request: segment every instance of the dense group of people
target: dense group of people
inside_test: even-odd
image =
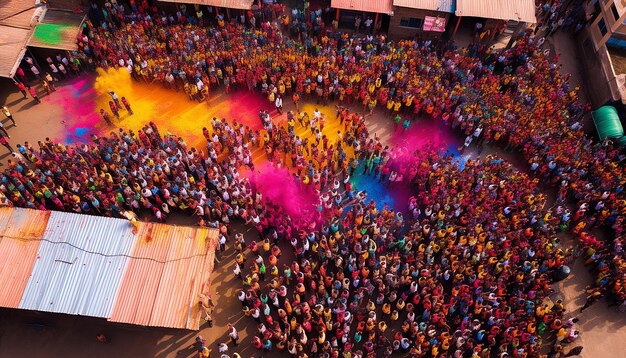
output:
[[[626,298],[623,286],[626,266],[621,248],[623,240],[623,216],[626,212],[626,200],[623,193],[624,151],[612,143],[593,143],[583,132],[581,118],[589,109],[579,102],[577,91],[559,73],[558,56],[551,58],[540,49],[543,38],[529,33],[508,50],[496,52],[485,46],[475,45],[458,51],[451,43],[412,40],[390,41],[383,35],[359,37],[324,29],[324,22],[318,20],[295,16],[291,22],[288,15],[264,17],[265,21],[250,21],[256,16],[251,13],[214,26],[205,26],[189,20],[179,11],[176,16],[147,11],[125,13],[122,6],[118,21],[95,28],[90,37],[83,37],[83,47],[93,54],[98,65],[127,67],[134,76],[188,92],[193,99],[200,92],[219,87],[238,87],[262,91],[273,103],[277,96],[334,100],[347,104],[361,103],[365,110],[379,106],[406,117],[424,116],[439,119],[467,134],[469,143],[477,130],[485,143],[494,143],[522,152],[535,175],[560,190],[562,200],[575,200],[578,214],[574,213],[572,221],[582,244],[599,270],[598,282],[604,291],[612,291],[622,300]],[[609,240],[595,240],[592,230],[596,226],[611,231]]]
[[[267,112],[258,114],[264,130],[253,130],[243,124],[214,118],[203,131],[208,147],[190,149],[181,137],[162,134],[153,122],[137,132],[121,129],[103,137],[92,136],[92,144],[65,145],[48,140],[20,145],[1,177],[2,202],[22,207],[124,217],[148,211],[163,222],[173,210],[197,216],[198,224],[220,228],[220,247],[230,240],[238,251],[235,272],[245,287],[238,295],[246,315],[259,322],[253,344],[260,350],[282,350],[295,356],[372,357],[402,352],[413,356],[538,357],[544,332],[555,334],[557,342],[551,356],[565,356],[562,345],[577,339],[576,320],[565,320],[563,302],[544,303],[556,274],[578,253],[560,246],[559,232],[572,232],[596,278],[588,303],[605,294],[621,305],[625,300],[624,216],[626,212],[624,150],[610,141],[595,143],[583,131],[581,121],[588,108],[579,101],[577,91],[559,74],[558,59],[542,52],[543,37],[528,32],[510,49],[496,52],[478,43],[462,50],[447,42],[410,40],[390,41],[383,35],[352,36],[326,27],[320,13],[284,15],[279,7],[244,13],[227,21],[221,15],[210,25],[205,14],[164,13],[144,2],[127,8],[114,1],[92,11],[93,28],[80,36],[81,55],[99,67],[125,67],[134,78],[188,93],[191,100],[208,100],[211,90],[238,88],[261,92],[282,112],[283,98],[291,98],[297,107],[300,99],[360,106],[362,114],[379,107],[406,127],[417,118],[441,121],[465,135],[465,144],[496,145],[521,153],[530,168],[526,175],[495,155],[471,161],[461,171],[451,157],[427,146],[415,152],[385,146],[367,133],[364,116],[339,106],[337,112],[342,128],[336,133],[325,132],[322,113],[288,112],[286,123],[276,124]],[[316,200],[297,215],[258,190],[259,182],[244,172],[255,170],[254,149],[263,148],[265,161],[290,173],[300,190]],[[409,187],[413,194],[402,211],[380,207],[350,183],[356,169],[386,185]],[[248,242],[229,225],[237,218],[258,229],[258,241]],[[557,203],[549,206],[538,185],[550,185],[557,190]],[[291,248],[297,260],[281,266],[279,260],[286,246]],[[111,113],[122,108],[112,95]]]
[[[362,193],[329,204],[325,223],[313,231],[302,230],[296,234],[261,226],[262,240],[246,246],[236,235],[237,263],[235,274],[242,278],[245,288],[238,295],[245,313],[258,322],[258,333],[252,342],[259,350],[284,350],[294,356],[366,357],[387,356],[402,352],[413,357],[428,356],[538,356],[544,331],[575,332],[574,323],[563,320],[564,306],[559,300],[551,308],[542,300],[551,293],[550,284],[557,271],[571,259],[572,251],[561,248],[556,233],[563,218],[550,215],[556,208],[547,208],[536,182],[501,159],[489,156],[483,161],[470,161],[462,172],[451,157],[426,148],[414,154],[392,149],[384,154],[380,172],[371,172],[374,181],[384,167],[404,178],[399,182],[416,187],[415,196],[409,199],[407,216],[388,207],[381,210]],[[297,258],[292,264],[279,267],[280,242],[289,241]],[[564,337],[557,337],[558,342],[565,344]],[[367,151],[356,156],[369,156]]]
[[[554,232],[563,218],[547,219],[549,212],[533,180],[502,160],[488,157],[485,162],[469,162],[462,172],[450,159],[428,148],[419,154],[386,148],[367,133],[361,116],[342,109],[340,115],[346,131],[329,142],[309,140],[311,123],[286,122],[261,141],[247,127],[213,118],[210,132],[206,130],[207,152],[188,147],[180,137],[165,135],[152,123],[136,133],[120,129],[106,137],[92,137],[92,144],[66,146],[47,140],[39,143],[39,149],[27,144],[19,147],[20,157],[11,161],[1,180],[0,190],[17,206],[126,217],[128,212],[150,211],[161,221],[173,210],[196,215],[199,224],[220,228],[220,244],[229,236],[238,250],[236,269],[246,289],[240,295],[246,314],[259,320],[259,335],[252,342],[261,349],[279,349],[298,355],[319,353],[370,356],[385,352],[404,351],[413,355],[462,354],[471,350],[484,357],[495,351],[536,356],[543,331],[575,328],[564,326],[560,302],[549,309],[543,304],[553,273],[568,261],[571,253],[560,248]],[[316,193],[320,202],[295,220],[280,206],[266,200],[239,168],[253,167],[250,149],[263,146],[266,158],[277,167],[289,167],[303,190]],[[366,193],[352,188],[348,177],[361,167],[355,164],[372,159],[371,180],[398,178],[394,185],[414,183],[416,190],[408,205],[408,217],[387,207],[379,210]],[[245,243],[241,234],[229,232],[229,223],[238,217],[257,227],[260,241]],[[277,267],[282,248],[288,241],[298,259],[290,266]],[[386,329],[402,321],[402,329]],[[304,141],[293,129],[306,132]],[[267,113],[261,113],[260,120],[267,124]]]

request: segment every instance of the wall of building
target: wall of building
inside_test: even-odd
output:
[[[580,36],[577,42],[579,46],[578,50],[580,51],[584,74],[586,79],[585,84],[588,90],[587,92],[593,107],[597,108],[611,101],[620,100],[621,98],[616,77],[613,71],[609,55],[605,45],[598,50],[594,48],[592,35],[588,29]],[[589,80],[591,79],[602,79],[600,80]]]
[[[595,49],[598,50],[603,47],[607,40],[611,37],[614,32],[620,31],[620,28],[626,19],[626,1],[620,0],[599,0],[598,4],[600,11],[598,15],[589,23],[588,30],[591,40]]]
[[[432,36],[438,36],[442,34],[438,32],[423,32],[422,27],[417,28],[402,26],[402,19],[421,19],[423,27],[423,21],[426,16],[429,16],[445,18],[447,23],[450,17],[449,13],[418,9],[414,9],[401,7],[395,7],[394,14],[391,18],[388,33],[390,38],[396,39],[403,38],[412,38],[419,34],[419,35],[428,34]]]
[[[77,7],[81,6],[85,12],[89,10],[90,2],[85,0],[47,0],[47,4],[49,8],[68,10],[73,10],[77,9]]]

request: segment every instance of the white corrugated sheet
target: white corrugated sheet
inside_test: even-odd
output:
[[[391,15],[393,14],[392,0],[366,0],[368,1],[360,0],[331,0],[331,7],[333,8],[344,9],[348,10],[369,12],[380,13]]]
[[[195,4],[220,7],[234,9],[251,10],[254,0],[159,0],[159,1],[179,3]]]
[[[507,20],[512,20],[530,23],[536,23],[534,0],[456,0],[456,16],[467,16]]]
[[[24,309],[108,318],[121,282],[135,238],[132,232],[132,225],[126,220],[106,218],[68,213],[53,212],[50,216],[46,230],[42,239],[32,273],[21,300],[20,308]]]
[[[455,9],[455,0],[393,0],[393,4],[394,6],[418,9],[430,10],[450,13],[454,13]]]

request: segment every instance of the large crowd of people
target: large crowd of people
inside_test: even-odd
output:
[[[2,176],[0,189],[17,206],[124,217],[129,212],[151,211],[159,221],[175,210],[197,216],[198,224],[220,228],[221,240],[234,235],[237,265],[245,290],[240,295],[246,314],[259,320],[259,334],[253,343],[261,349],[275,348],[297,354],[353,352],[354,356],[373,356],[383,352],[404,351],[413,355],[462,354],[471,350],[484,357],[493,352],[515,352],[519,355],[536,356],[543,331],[562,329],[562,306],[546,307],[541,301],[548,293],[552,275],[570,259],[571,252],[560,248],[554,232],[563,218],[548,219],[550,212],[534,181],[497,157],[468,163],[462,172],[451,159],[427,148],[418,154],[392,150],[369,138],[361,116],[342,110],[345,133],[328,144],[321,141],[304,143],[291,126],[301,126],[308,132],[311,123],[279,125],[262,144],[247,127],[214,118],[212,125],[213,136],[207,134],[207,152],[188,147],[180,137],[161,134],[153,123],[136,133],[120,129],[105,137],[92,137],[93,144],[63,146],[46,139],[36,148],[27,143],[17,149],[20,153]],[[319,205],[311,207],[295,224],[279,205],[266,201],[253,183],[237,169],[253,166],[249,150],[263,145],[268,160],[278,166],[291,167],[298,184],[319,194]],[[379,158],[369,175],[392,185],[414,184],[416,195],[409,200],[407,217],[387,207],[379,210],[366,194],[350,187],[348,179],[358,158]],[[229,223],[239,217],[258,228],[259,242],[244,243],[242,235],[229,233]],[[298,259],[290,266],[278,267],[277,262],[288,241]],[[396,321],[403,322],[400,329],[386,331]]]
[[[384,165],[418,187],[415,197],[410,197],[408,217],[387,207],[381,210],[359,194],[349,207],[333,204],[334,215],[318,230],[292,237],[280,234],[269,241],[265,249],[255,243],[248,249],[240,244],[242,266],[250,261],[251,270],[243,279],[245,287],[239,294],[245,313],[258,321],[258,333],[253,342],[258,349],[286,351],[295,356],[322,354],[333,357],[368,357],[387,356],[402,352],[413,357],[428,356],[538,356],[543,332],[576,329],[562,320],[563,304],[557,301],[551,308],[541,300],[551,293],[549,286],[555,272],[571,258],[571,252],[560,247],[555,233],[562,218],[546,220],[551,212],[533,180],[501,159],[489,156],[483,161],[470,161],[462,172],[451,159],[431,150],[424,150],[407,158],[394,153]],[[272,247],[284,239],[290,241],[298,258],[291,266],[275,267],[277,251]]]
[[[136,77],[188,92],[192,98],[203,91],[221,86],[257,89],[273,101],[276,96],[294,96],[322,101],[335,100],[347,104],[362,104],[364,109],[379,106],[406,117],[426,116],[441,120],[470,136],[478,130],[484,142],[497,144],[522,153],[536,176],[558,188],[562,200],[575,200],[578,214],[573,215],[580,242],[602,272],[597,278],[604,291],[613,291],[621,299],[625,298],[623,287],[626,268],[621,248],[623,237],[621,230],[626,207],[623,190],[624,152],[612,143],[593,143],[583,132],[581,118],[590,109],[579,101],[577,91],[559,73],[558,58],[549,56],[540,49],[544,39],[529,33],[508,50],[496,52],[485,46],[475,45],[459,50],[450,43],[411,40],[389,41],[384,35],[357,37],[325,28],[323,21],[295,15],[289,22],[287,15],[264,17],[265,21],[251,13],[214,26],[204,26],[188,19],[180,12],[174,16],[139,10],[119,17],[117,21],[105,21],[81,42],[100,67],[125,66]],[[592,230],[595,226],[610,230],[610,240],[595,240]]]
[[[332,30],[318,14],[282,14],[280,6],[260,15],[250,12],[227,21],[220,15],[209,25],[206,15],[190,16],[183,10],[171,15],[141,3],[129,9],[108,1],[103,9],[92,8],[92,28],[78,39],[84,57],[100,67],[125,67],[135,79],[186,92],[192,100],[206,100],[216,88],[257,90],[274,103],[279,98],[304,99],[359,107],[362,113],[381,107],[394,118],[439,120],[467,136],[465,144],[495,145],[521,153],[529,168],[526,175],[496,156],[471,161],[460,171],[450,157],[427,147],[413,153],[386,147],[367,133],[363,116],[339,106],[343,130],[332,136],[322,136],[320,113],[288,113],[288,122],[279,126],[263,111],[259,117],[265,130],[256,132],[242,124],[214,118],[205,132],[207,149],[189,148],[181,137],[161,134],[153,122],[137,133],[120,129],[104,137],[93,137],[91,144],[65,146],[51,141],[20,145],[1,178],[3,201],[17,206],[116,216],[148,210],[160,221],[176,210],[197,216],[198,224],[220,228],[222,241],[231,237],[238,252],[236,272],[245,287],[239,295],[245,314],[257,320],[259,329],[253,343],[260,350],[283,350],[295,356],[366,357],[402,352],[415,356],[538,357],[544,331],[555,333],[558,343],[569,343],[577,337],[575,322],[563,320],[563,303],[543,304],[553,278],[578,253],[561,247],[557,234],[566,230],[575,236],[596,280],[590,291],[591,303],[602,294],[623,305],[626,264],[623,245],[626,208],[624,150],[609,140],[595,143],[583,132],[582,119],[589,109],[559,71],[558,58],[542,51],[543,37],[529,32],[510,49],[496,52],[478,43],[461,50],[448,42],[409,40],[391,41],[383,35],[354,36]],[[319,200],[297,218],[257,190],[257,183],[241,170],[255,167],[251,151],[262,146],[266,159],[276,167],[289,168],[296,183]],[[411,188],[413,194],[403,212],[379,207],[349,183],[355,169],[363,167],[370,179]],[[260,241],[249,243],[229,228],[236,217],[257,228]],[[279,267],[280,250],[290,246],[297,258],[291,265]],[[557,192],[556,204],[550,206],[538,186],[552,186]],[[298,125],[312,135],[296,136]],[[565,355],[557,345],[552,355]]]

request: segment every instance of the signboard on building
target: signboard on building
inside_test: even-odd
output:
[[[446,18],[440,17],[435,17],[427,16],[424,18],[423,31],[443,32],[445,31],[446,23]]]

